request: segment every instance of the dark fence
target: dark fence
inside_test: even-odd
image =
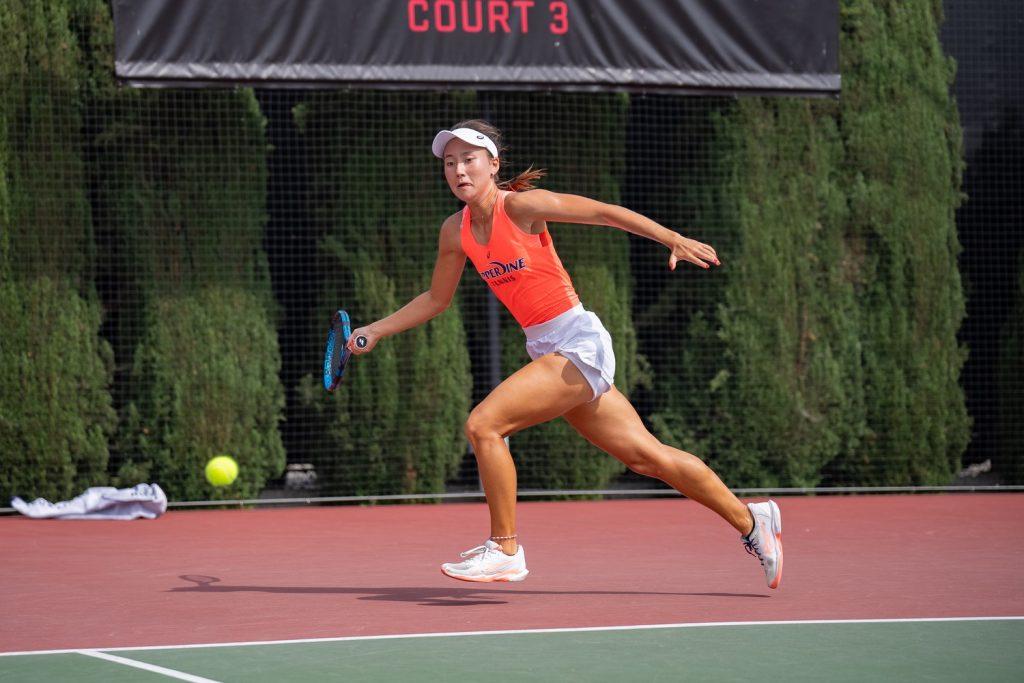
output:
[[[475,463],[461,430],[466,414],[497,382],[527,361],[521,331],[469,268],[451,309],[426,325],[382,342],[372,354],[355,359],[340,392],[328,396],[319,382],[322,342],[332,310],[344,306],[360,325],[390,313],[429,286],[440,222],[459,209],[428,146],[435,131],[463,118],[486,117],[505,131],[507,175],[532,165],[548,170],[541,187],[623,204],[718,249],[721,269],[668,268],[665,248],[607,227],[553,225],[552,238],[586,306],[600,315],[615,341],[618,385],[659,439],[702,456],[733,487],[935,486],[962,483],[1017,483],[1024,479],[1024,282],[1021,277],[1021,110],[1009,107],[968,140],[966,153],[952,85],[956,66],[939,44],[938,2],[845,0],[841,4],[843,95],[835,99],[481,91],[389,92],[362,90],[133,90],[113,81],[109,7],[100,0],[53,3],[18,2],[0,9],[2,90],[0,105],[0,497],[71,496],[87,485],[159,482],[175,500],[275,496],[409,496],[478,491]],[[510,437],[522,489],[550,492],[664,487],[631,473],[557,420]],[[242,476],[230,489],[212,489],[202,478],[202,463],[219,452],[238,458]],[[962,105],[972,92],[961,69],[957,89]],[[968,53],[979,44],[965,37],[954,45]]]

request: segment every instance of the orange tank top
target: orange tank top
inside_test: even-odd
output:
[[[461,227],[461,240],[462,248],[486,283],[523,328],[549,321],[579,303],[579,298],[568,275],[557,254],[547,230],[539,235],[525,233],[505,214],[504,201],[507,191],[499,191],[493,210],[491,235],[487,245],[480,245],[472,234],[470,207],[464,206]]]

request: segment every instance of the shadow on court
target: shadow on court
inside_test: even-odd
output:
[[[415,603],[426,606],[463,606],[508,604],[507,600],[499,599],[498,596],[532,595],[631,596],[688,596],[738,598],[767,598],[771,596],[764,594],[708,592],[605,591],[597,590],[565,591],[546,591],[453,586],[449,588],[431,587],[352,587],[330,586],[266,586],[222,584],[220,578],[206,575],[180,575],[181,579],[194,585],[171,588],[167,592],[215,593],[253,592],[279,594],[364,594],[359,600]]]

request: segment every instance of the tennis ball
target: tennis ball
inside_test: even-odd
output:
[[[238,474],[238,466],[235,460],[231,457],[227,455],[219,455],[210,459],[205,468],[205,475],[210,484],[217,487],[229,486],[236,478]]]

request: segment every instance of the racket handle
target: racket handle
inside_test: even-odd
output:
[[[367,337],[361,335],[357,336],[355,342],[357,347],[361,349],[366,347],[368,343]]]

